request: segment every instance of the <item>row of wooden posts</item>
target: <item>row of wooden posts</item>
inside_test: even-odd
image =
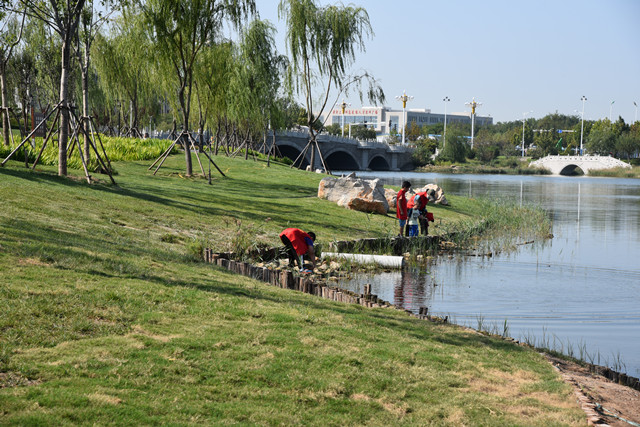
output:
[[[640,379],[626,374],[615,371],[609,368],[597,365],[589,365],[590,371],[596,373],[605,377],[609,379],[618,384],[627,386],[636,390],[640,390]]]
[[[327,286],[327,285],[313,282],[309,277],[301,276],[294,276],[292,271],[284,269],[272,269],[256,266],[250,263],[232,260],[231,254],[223,253],[217,253],[206,247],[204,254],[205,262],[214,264],[235,273],[259,280],[280,288],[294,290],[339,302],[359,305],[370,308],[378,307],[395,307],[390,303],[382,300],[370,293],[371,285],[365,286],[365,293],[359,294],[346,290]]]

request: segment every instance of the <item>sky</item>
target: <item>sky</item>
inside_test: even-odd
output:
[[[415,98],[407,103],[407,108],[428,108],[434,113],[443,113],[445,108],[443,98],[448,97],[447,113],[471,111],[465,104],[473,99],[482,104],[475,114],[494,117],[494,122],[522,120],[523,116],[539,118],[551,113],[580,116],[583,105],[581,97],[585,95],[584,120],[595,120],[612,117],[615,122],[620,115],[629,124],[636,119],[637,110],[633,103],[640,105],[640,0],[489,0],[481,1],[459,0],[355,0],[342,3],[365,7],[375,34],[366,44],[366,52],[358,53],[351,72],[366,70],[378,79],[386,95],[386,106],[401,109],[403,104],[394,98],[405,93]],[[279,53],[287,54],[285,41],[286,27],[284,21],[278,18],[278,0],[255,0],[261,18],[269,21],[277,27],[276,42]],[[354,95],[345,99],[355,107],[370,104]],[[316,0],[319,5],[337,4],[333,1]]]

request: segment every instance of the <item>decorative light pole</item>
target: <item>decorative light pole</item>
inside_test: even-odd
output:
[[[340,104],[342,113],[342,135],[340,136],[344,137],[344,130],[345,122],[344,124],[345,113],[345,109],[346,107],[352,105],[350,104],[345,102],[343,98],[343,102]]]
[[[584,122],[584,111],[585,101],[587,100],[586,96],[582,96],[581,98],[582,104],[581,132],[580,141],[580,155],[582,155],[583,151],[583,142]]]
[[[442,143],[443,148],[443,150],[446,142],[446,135],[447,115],[447,102],[451,101],[449,100],[451,99],[447,96],[444,98],[443,99],[445,108],[444,111],[444,122],[443,141],[443,145]]]
[[[478,102],[475,101],[474,97],[471,102],[465,103],[465,105],[469,106],[471,109],[471,149],[473,149],[474,143],[474,137],[475,117],[475,111],[478,106],[482,105],[482,103]]]
[[[612,107],[615,102],[615,100],[612,100],[610,104],[610,110],[609,121],[612,122]]]
[[[525,153],[524,144],[525,146],[525,119],[526,115],[533,112],[534,111],[531,111],[523,113],[523,120],[522,118],[523,126],[522,141],[521,145],[521,149],[522,157],[524,157]]]
[[[635,114],[634,123],[637,122],[637,112],[638,108],[637,107],[637,103],[634,101],[633,103],[635,107]]]
[[[403,127],[402,140],[402,144],[405,144],[405,140],[406,118],[406,105],[407,101],[411,100],[415,97],[411,96],[408,96],[404,90],[402,96],[396,96],[396,99],[402,101],[403,105]]]

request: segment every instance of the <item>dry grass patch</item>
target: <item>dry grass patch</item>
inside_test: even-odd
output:
[[[94,393],[86,396],[93,404],[104,405],[117,405],[123,402],[123,400],[117,397],[101,393]]]
[[[142,335],[146,337],[162,343],[167,343],[174,339],[184,337],[180,334],[168,335],[163,335],[155,334],[146,330],[139,325],[134,325],[132,328],[132,331],[128,336]]]

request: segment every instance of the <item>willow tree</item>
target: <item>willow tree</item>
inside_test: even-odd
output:
[[[233,42],[225,41],[207,47],[203,52],[197,64],[195,73],[197,110],[199,118],[199,130],[202,134],[208,121],[210,127],[215,129],[215,154],[217,155],[223,127],[227,130],[229,114],[230,89],[235,60]]]
[[[234,60],[233,51],[233,43],[229,41],[221,41],[205,47],[196,64],[194,75],[194,92],[196,104],[196,113],[198,117],[198,126],[199,144],[204,146],[203,135],[208,122],[217,128],[217,137],[220,133],[222,118],[227,116],[227,108],[229,96],[229,89]]]
[[[183,143],[185,154],[187,176],[192,175],[192,165],[189,138],[185,136],[189,129],[189,120],[193,92],[195,64],[204,46],[213,42],[215,37],[226,22],[238,29],[246,17],[255,13],[255,4],[253,0],[148,0],[144,2],[139,0],[140,6],[144,12],[148,26],[149,39],[153,44],[152,49],[160,61],[164,62],[173,71],[171,76],[166,76],[174,80],[181,113],[184,136]]]
[[[279,55],[275,49],[275,42],[274,37],[275,27],[267,21],[255,20],[242,33],[237,54],[237,61],[231,87],[233,101],[231,111],[246,133],[245,142],[251,134],[265,134],[272,113],[281,83],[280,75],[284,69],[286,58]],[[248,155],[248,146],[245,157]]]
[[[113,22],[108,37],[98,34],[93,46],[94,54],[94,64],[102,86],[108,98],[112,104],[128,101],[129,107],[129,131],[139,128],[139,106],[150,94],[151,64],[148,57],[143,53],[148,51],[149,47],[142,23],[141,15],[127,12]]]
[[[101,10],[96,10],[95,0],[87,0],[86,4],[82,12],[75,46],[75,52],[80,66],[82,99],[82,116],[81,121],[84,128],[84,151],[85,161],[88,162],[90,158],[90,144],[89,139],[90,125],[88,120],[89,114],[89,75],[91,64],[91,46],[102,24],[105,23],[108,17],[113,11],[113,9],[105,15]],[[106,0],[102,0],[102,7],[110,6]]]
[[[2,128],[4,143],[6,146],[10,145],[10,135],[11,129],[10,124],[9,111],[7,101],[7,87],[6,76],[8,67],[13,51],[20,42],[24,25],[25,14],[23,12],[21,23],[18,23],[13,11],[5,11],[0,9],[0,90],[2,106],[0,113],[0,117],[2,120]]]
[[[326,172],[328,172],[317,141],[317,123],[324,114],[326,108],[334,106],[340,94],[346,94],[352,89],[356,90],[361,100],[363,96],[362,88],[364,84],[368,84],[367,95],[370,103],[384,102],[384,93],[373,77],[366,72],[355,75],[349,74],[350,67],[354,64],[357,51],[365,51],[365,39],[374,36],[367,11],[362,7],[335,5],[320,7],[312,0],[281,0],[279,7],[279,16],[285,19],[287,28],[286,41],[288,52],[291,57],[287,77],[288,87],[304,96],[310,142],[307,147],[311,149],[311,166],[315,165],[315,153],[317,149]],[[329,106],[329,99],[332,93],[337,93],[335,100]],[[314,95],[319,101],[314,104]]]
[[[46,1],[36,0],[19,0],[26,9],[28,15],[43,21],[58,34],[61,44],[61,73],[59,91],[59,103],[61,111],[58,158],[58,175],[67,176],[67,148],[69,136],[70,115],[69,110],[69,77],[72,70],[72,46],[77,37],[78,26],[86,0],[50,0]]]

